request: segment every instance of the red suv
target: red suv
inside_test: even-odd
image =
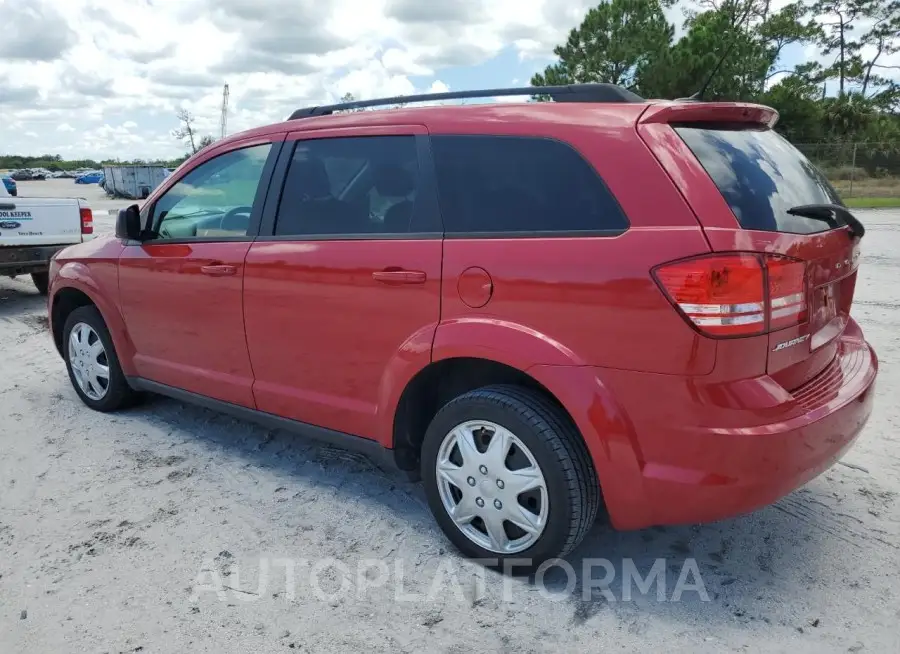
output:
[[[616,528],[711,521],[766,506],[826,470],[851,446],[870,414],[878,360],[850,315],[863,230],[819,171],[775,131],[776,111],[751,104],[647,101],[613,85],[581,85],[420,96],[402,101],[539,93],[556,102],[425,107],[355,112],[341,110],[394,103],[395,99],[298,110],[285,122],[230,136],[188,159],[144,204],[120,212],[115,235],[67,248],[52,263],[49,305],[53,337],[78,395],[93,410],[114,411],[145,390],[367,451],[423,478],[431,509],[448,538],[469,556],[501,562],[508,557],[538,562],[572,551],[589,530],[602,503]]]

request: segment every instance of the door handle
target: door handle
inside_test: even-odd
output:
[[[236,266],[221,264],[202,265],[200,269],[203,274],[215,277],[230,276],[236,274],[237,270]]]
[[[426,273],[422,271],[412,271],[391,269],[373,272],[372,276],[375,281],[381,282],[387,284],[423,284],[426,280]]]

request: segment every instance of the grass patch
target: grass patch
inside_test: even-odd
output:
[[[848,207],[857,208],[900,208],[900,197],[869,197],[863,196],[861,197],[854,197],[844,198],[844,202]]]
[[[848,180],[831,180],[834,187],[843,197],[881,197],[888,198],[896,196],[900,198],[900,178],[892,177],[878,178],[857,180],[852,183]]]

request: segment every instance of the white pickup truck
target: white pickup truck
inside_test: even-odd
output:
[[[18,275],[30,274],[35,285],[42,294],[47,294],[49,262],[54,253],[70,245],[93,238],[93,218],[91,210],[83,200],[75,198],[31,198],[10,196],[1,182],[0,185],[0,276],[14,277]]]

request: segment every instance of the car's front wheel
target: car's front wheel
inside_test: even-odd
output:
[[[114,411],[132,403],[136,394],[128,385],[118,360],[110,334],[98,309],[91,305],[77,308],[68,317],[63,328],[63,352],[70,379],[78,395],[87,406],[101,412]]]
[[[525,388],[502,385],[482,388],[457,397],[440,410],[428,428],[422,450],[422,476],[431,510],[446,535],[463,553],[493,567],[501,567],[508,561],[519,569],[538,567],[543,561],[568,554],[580,543],[595,520],[600,500],[598,480],[584,442],[569,418],[545,396]]]

